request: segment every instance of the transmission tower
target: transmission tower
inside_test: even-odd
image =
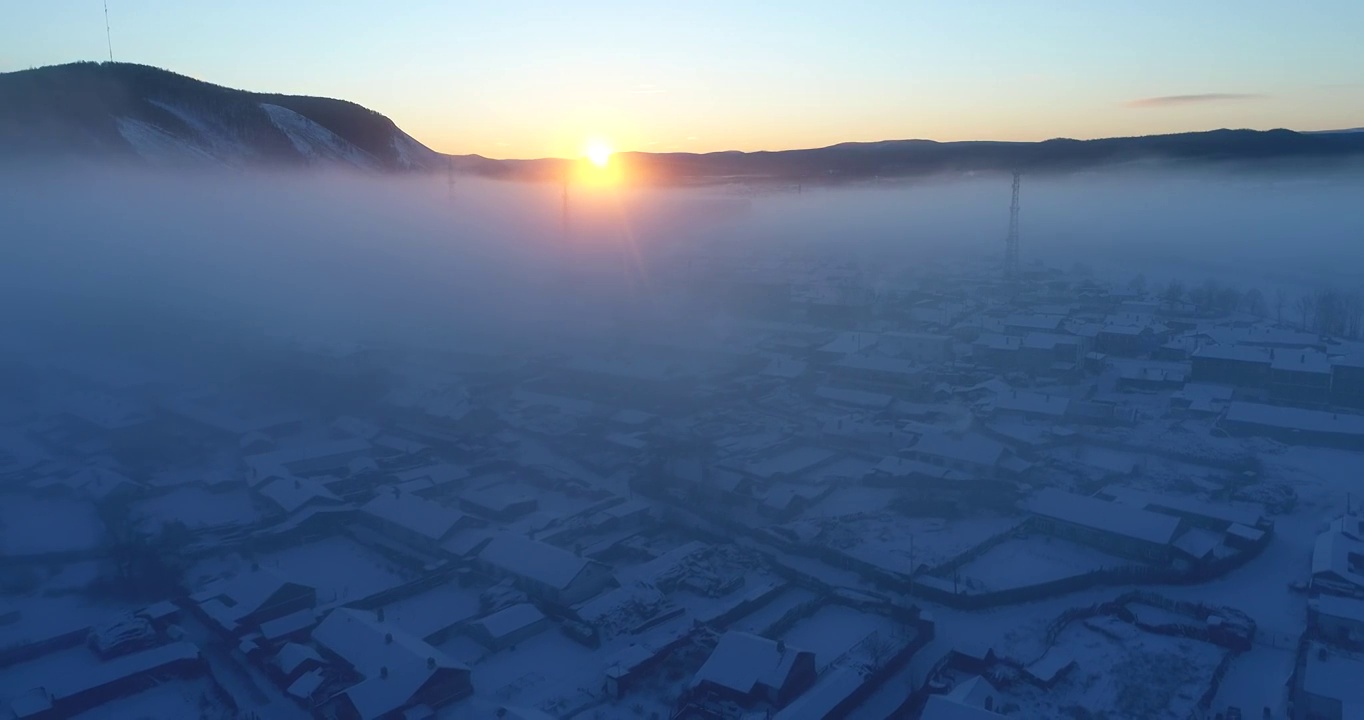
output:
[[[110,63],[113,62],[111,35],[109,20],[108,2],[106,0],[103,4],[104,14],[106,25],[106,38]]]
[[[1021,174],[1016,171],[1013,175],[1009,225],[1006,241],[1004,270],[1006,278],[1012,280],[1018,276],[1019,251],[1019,222]]]

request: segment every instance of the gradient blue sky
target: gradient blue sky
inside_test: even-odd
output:
[[[115,59],[155,65],[235,88],[347,98],[387,114],[412,135],[437,150],[512,158],[578,154],[589,137],[601,136],[618,149],[665,150],[777,149],[894,138],[1035,140],[1061,136],[1082,138],[1232,127],[1318,129],[1364,126],[1364,0],[1200,0],[1131,2],[1126,0],[890,0],[653,1],[399,0],[384,3],[355,0],[109,0]],[[0,0],[0,71],[107,57],[101,0]]]

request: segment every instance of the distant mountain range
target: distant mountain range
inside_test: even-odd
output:
[[[152,67],[131,64],[85,62],[0,74],[0,160],[72,158],[121,159],[158,164],[222,164],[236,166],[338,166],[387,171],[456,170],[495,178],[554,180],[564,176],[571,159],[495,160],[475,155],[449,156],[434,152],[402,131],[386,116],[345,100],[236,91]],[[1201,162],[1326,161],[1364,156],[1364,131],[1319,132],[1217,130],[1206,132],[1091,140],[1056,139],[1040,142],[944,142],[909,140],[841,144],[823,148],[766,152],[666,153],[621,153],[617,158],[634,178],[660,182],[697,182],[729,178],[800,180],[910,176],[949,171],[1066,171],[1141,160]]]

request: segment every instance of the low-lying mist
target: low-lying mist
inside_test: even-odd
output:
[[[1001,253],[1010,204],[1008,175],[975,175],[896,182],[791,186],[730,184],[682,189],[531,185],[429,176],[366,176],[331,174],[199,173],[104,168],[97,170],[4,171],[5,261],[0,271],[12,342],[29,331],[126,333],[127,338],[268,331],[350,340],[402,340],[441,343],[503,342],[532,348],[539,338],[613,322],[665,293],[668,276],[707,271],[687,259],[699,252],[726,255],[741,273],[746,263],[790,253],[813,254],[854,262],[873,273],[887,258],[906,263],[957,257],[991,258]],[[1121,279],[1142,272],[1152,279],[1224,277],[1241,286],[1358,286],[1364,251],[1364,172],[1250,174],[1148,169],[1025,178],[1022,193],[1022,259],[1064,267],[1080,262]]]

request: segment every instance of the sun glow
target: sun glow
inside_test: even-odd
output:
[[[586,157],[591,163],[599,168],[605,168],[609,163],[613,152],[609,145],[600,140],[593,140],[588,143],[585,153]]]

